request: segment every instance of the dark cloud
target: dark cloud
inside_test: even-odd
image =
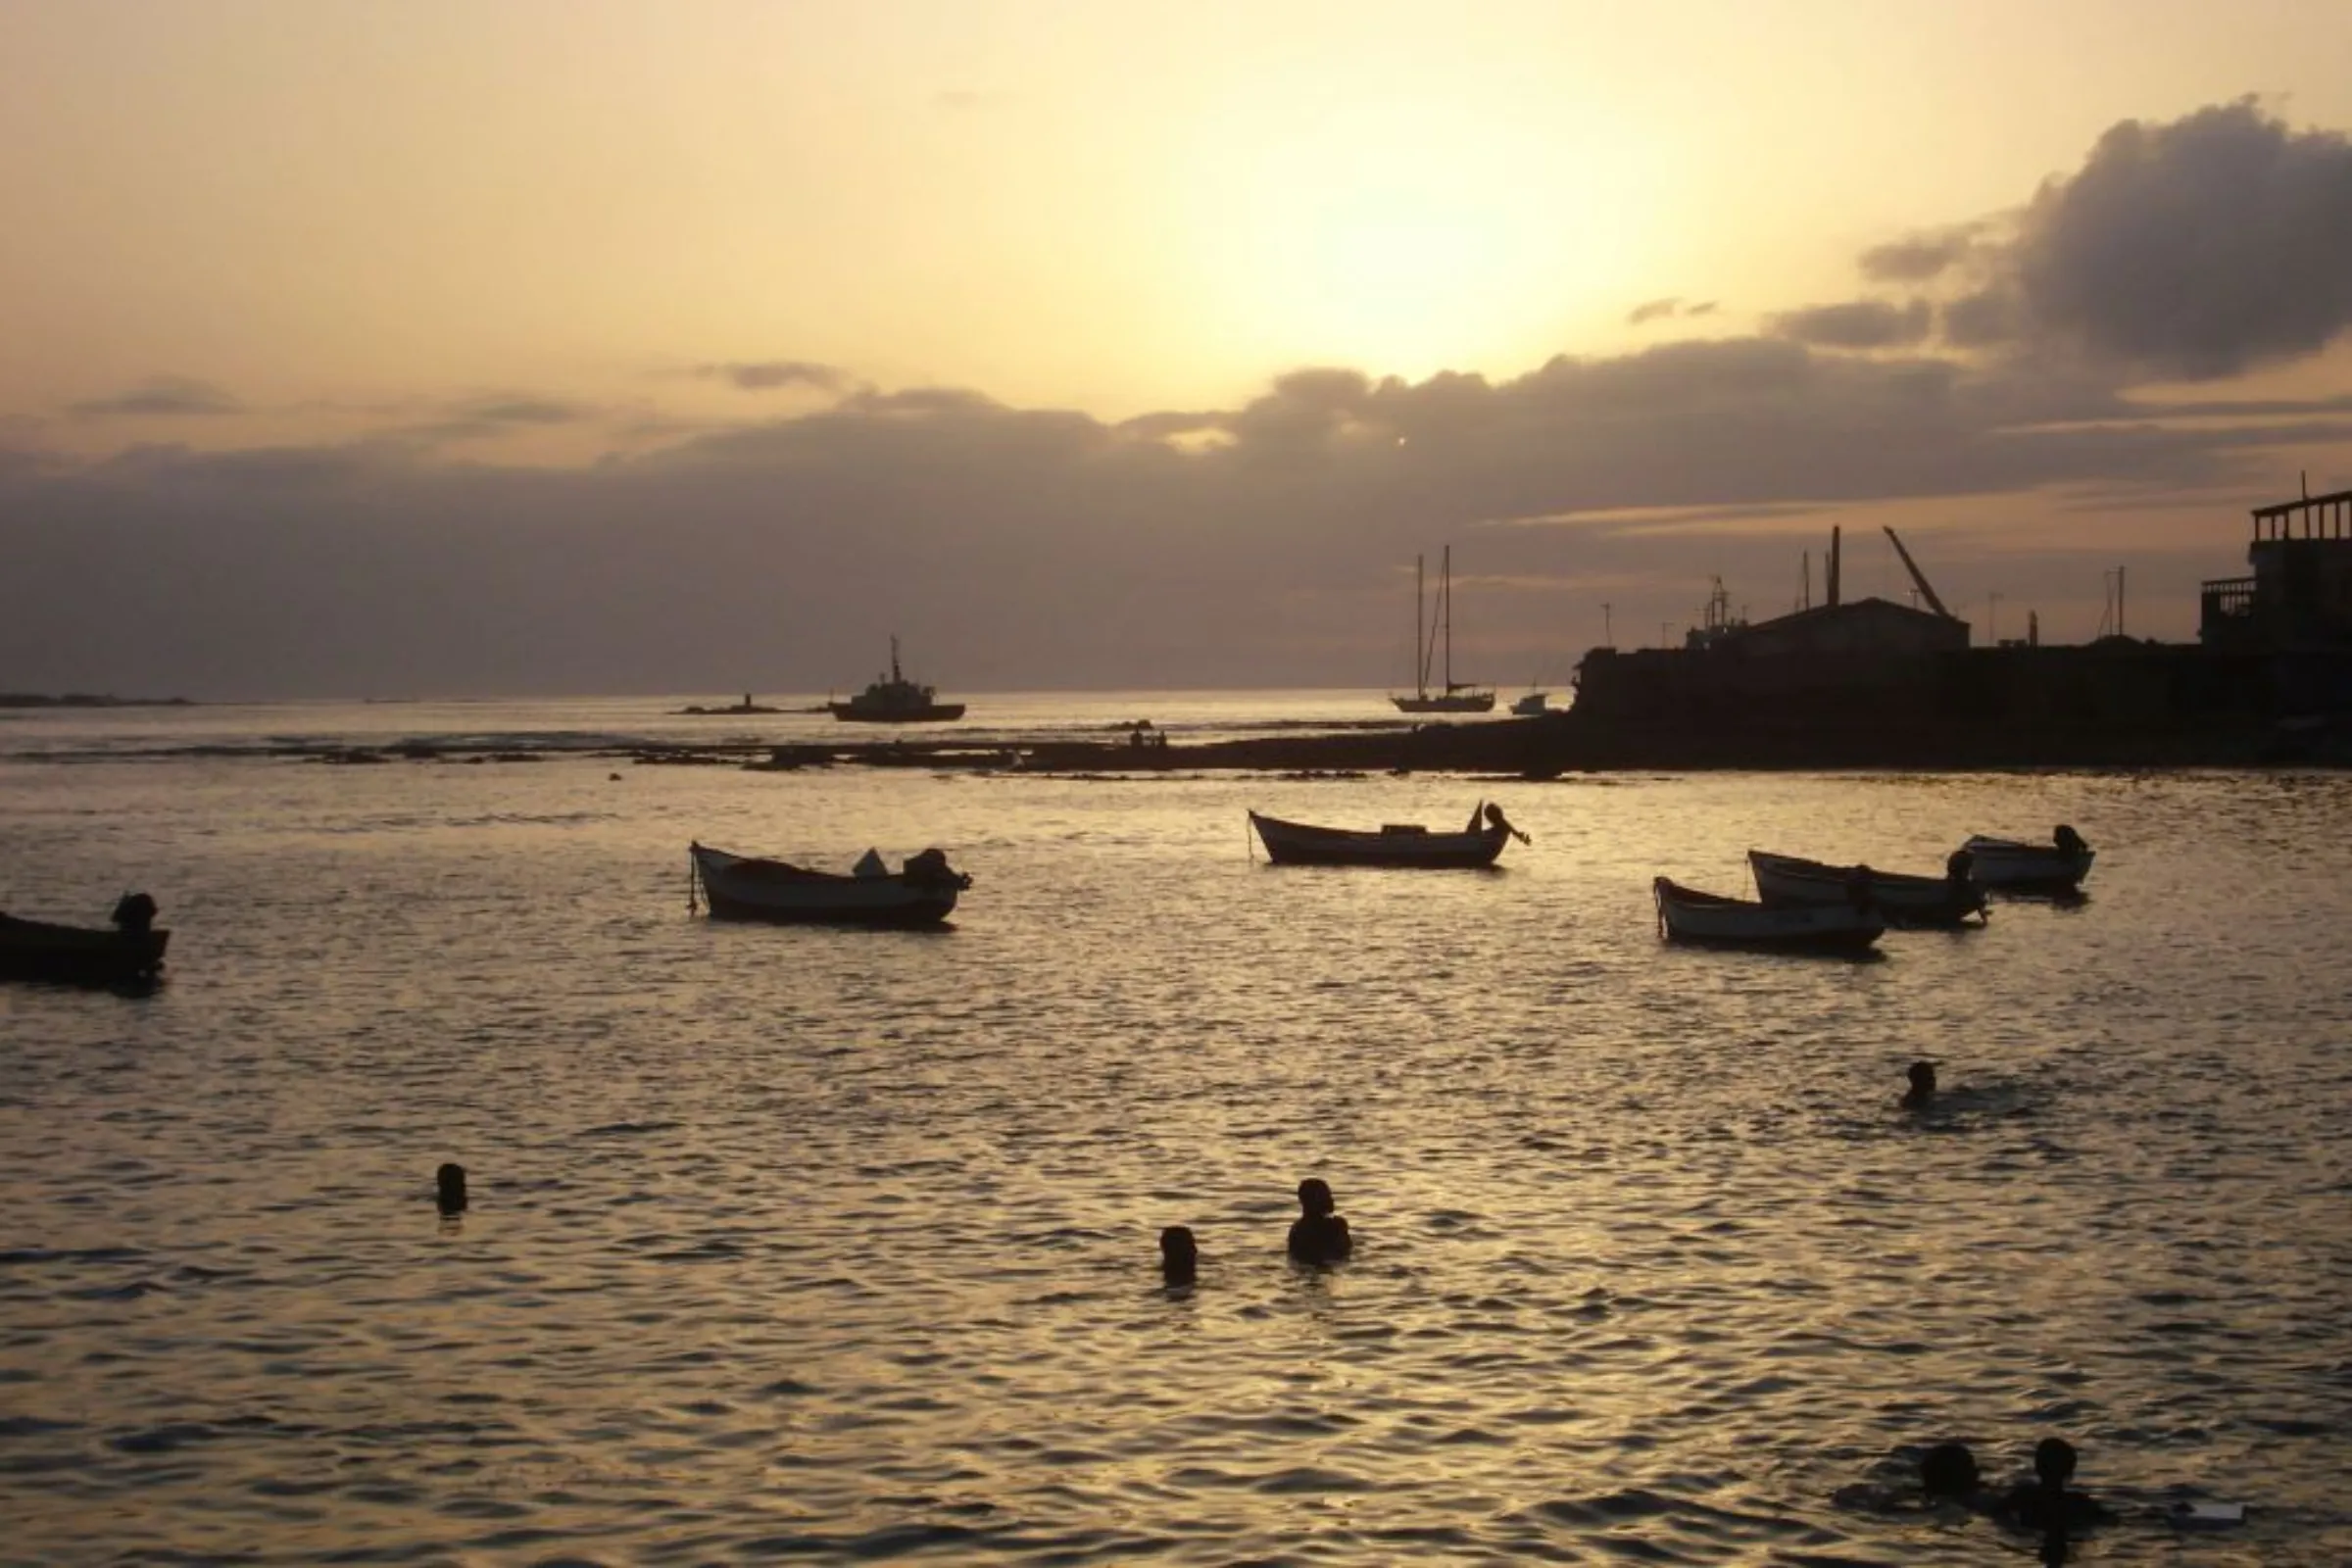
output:
[[[1811,346],[1854,350],[1865,350],[1911,346],[1927,340],[1935,320],[1934,310],[1927,301],[1914,299],[1902,307],[1881,301],[1865,300],[1816,306],[1775,316],[1771,324],[1777,333]]]
[[[115,396],[74,404],[71,413],[86,416],[208,416],[241,413],[242,405],[228,392],[209,382],[180,376],[157,376]]]
[[[2321,351],[2352,324],[2352,143],[2336,131],[2295,130],[2249,100],[2206,108],[2170,122],[2122,122],[2103,134],[2079,172],[2046,182],[1998,240],[1979,237],[1951,262],[1969,292],[1944,309],[1943,333],[1957,347],[2014,344],[2034,353],[2064,347],[2110,363],[2126,375],[2212,379]],[[1897,246],[1865,255],[1865,270],[1893,252]]]
[[[1655,320],[1682,318],[1697,318],[1714,314],[1718,303],[1712,300],[1686,305],[1679,297],[1667,297],[1644,302],[1627,316],[1628,324],[1640,325]]]
[[[195,695],[840,689],[864,678],[891,629],[912,633],[925,670],[965,692],[1052,685],[1379,684],[1398,677],[1410,561],[1450,541],[1463,582],[1605,582],[1621,627],[1691,617],[1712,572],[1769,613],[1819,530],[1848,509],[1938,497],[1958,521],[2023,492],[2163,495],[2233,482],[2279,441],[2352,443],[2352,419],[2327,400],[2174,426],[2094,376],[1901,355],[1826,353],[1781,336],[1678,342],[1611,359],[1560,358],[1511,380],[1448,373],[1414,382],[1327,368],[1291,373],[1240,408],[1152,414],[1116,423],[946,388],[865,394],[808,415],[717,431],[577,468],[449,462],[415,442],[212,453],[155,446],[101,463],[0,460],[0,668],[31,687],[186,690]],[[1456,605],[1456,668],[1481,679],[1568,659],[1599,635],[1578,593],[1495,589]],[[2205,569],[2236,570],[2242,522],[2236,500],[2217,509]],[[1970,591],[1969,566],[1948,545],[1936,551],[1938,586],[1956,601]],[[531,399],[476,400],[476,414],[520,415]]]
[[[454,406],[452,412],[454,418],[484,426],[539,426],[570,424],[592,416],[594,411],[587,406],[558,399],[521,395],[501,395],[466,400]]]
[[[505,393],[472,397],[446,404],[436,416],[407,424],[387,433],[394,439],[429,443],[452,443],[507,436],[521,431],[558,428],[587,423],[605,417],[605,411],[585,403],[528,394]]]
[[[826,392],[839,392],[849,385],[848,373],[836,367],[806,361],[769,361],[715,364],[699,367],[696,373],[705,377],[723,380],[741,390],[758,391],[804,386]]]
[[[1864,275],[1874,281],[1912,284],[1928,282],[1961,264],[1971,253],[1984,226],[1971,223],[1921,234],[1865,250],[1860,263]]]

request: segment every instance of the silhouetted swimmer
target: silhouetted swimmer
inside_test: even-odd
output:
[[[455,1162],[446,1162],[439,1166],[436,1174],[437,1190],[436,1205],[443,1215],[454,1215],[465,1211],[468,1204],[466,1170]]]
[[[2117,1515],[2085,1494],[2067,1490],[2077,1468],[2077,1450],[2065,1440],[2053,1437],[2037,1443],[2034,1452],[2035,1479],[2016,1484],[2002,1500],[1999,1511],[2004,1521],[2021,1530],[2034,1531],[2062,1541],[2068,1529],[2112,1523]]]
[[[1320,1265],[1344,1261],[1351,1255],[1352,1244],[1347,1220],[1335,1212],[1335,1201],[1329,1185],[1318,1177],[1301,1180],[1297,1191],[1302,1212],[1290,1228],[1287,1245],[1290,1257],[1298,1262]]]
[[[1912,1062],[1907,1072],[1909,1087],[1899,1102],[1903,1108],[1911,1110],[1925,1109],[1932,1103],[1937,1088],[1936,1073],[1932,1063],[1923,1060]]]
[[[1932,1500],[1946,1499],[1970,1503],[1981,1491],[1981,1473],[1973,1453],[1964,1443],[1946,1442],[1937,1444],[1927,1450],[1920,1462],[1921,1485],[1926,1496]]]
[[[1163,1281],[1170,1286],[1195,1284],[1197,1278],[1198,1250],[1196,1238],[1188,1226],[1173,1225],[1163,1228],[1159,1237]]]

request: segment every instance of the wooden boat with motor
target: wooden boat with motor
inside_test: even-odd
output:
[[[171,931],[154,927],[155,900],[142,892],[121,897],[112,914],[112,927],[81,927],[0,914],[0,977],[97,985],[151,981],[162,968]]]
[[[1413,868],[1474,868],[1492,866],[1510,838],[1533,842],[1509,822],[1495,803],[1481,803],[1472,813],[1470,825],[1456,832],[1433,832],[1420,824],[1390,824],[1371,830],[1331,828],[1288,821],[1250,811],[1249,820],[1274,864],[1357,865]]]
[[[1672,941],[1690,944],[1805,952],[1859,953],[1869,949],[1886,930],[1885,919],[1873,910],[1850,904],[1776,906],[1721,896],[1684,887],[1661,875],[1652,882],[1661,935]]]
[[[1842,866],[1751,849],[1748,856],[1759,897],[1766,905],[1792,906],[1852,904],[1859,883],[1869,902],[1892,926],[1903,927],[1958,927],[1973,917],[1981,924],[1986,919],[1985,896],[1967,877],[1967,863],[1953,858],[1958,873],[1941,877],[1882,871],[1865,865]]]
[[[871,849],[848,875],[813,870],[774,859],[739,856],[698,844],[689,846],[693,882],[713,918],[774,922],[892,926],[927,926],[945,920],[956,908],[959,894],[971,885],[971,875],[951,869],[943,852],[931,848],[906,859],[895,874]]]
[[[1980,835],[1969,838],[1960,849],[1970,857],[1970,878],[1981,887],[1994,890],[2066,894],[2076,892],[2091,868],[2095,854],[2073,827],[2061,824],[2048,845]]]

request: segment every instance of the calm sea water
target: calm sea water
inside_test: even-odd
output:
[[[1513,1562],[1974,1564],[2032,1558],[1989,1524],[1899,1505],[1919,1446],[1960,1437],[2004,1480],[2049,1433],[2078,1443],[2083,1483],[2125,1516],[2078,1549],[2086,1562],[2337,1564],[2352,1558],[2352,1038],[2339,944],[2352,916],[2352,779],[2327,774],[1625,775],[1492,785],[1450,777],[1104,779],[638,766],[566,748],[672,729],[659,703],[49,713],[0,721],[0,907],[95,922],[125,886],[151,890],[174,932],[169,981],[146,998],[14,985],[0,1002],[0,1559],[285,1562]],[[2002,903],[1982,933],[1890,935],[1875,963],[1665,950],[1647,903],[1652,874],[1740,892],[1750,845],[1930,871],[1970,831],[2041,836],[2063,819],[2101,850],[2085,904]],[[883,934],[715,925],[686,912],[689,839],[833,865],[938,845],[977,879],[951,932]],[[1245,808],[1335,823],[1458,822],[1486,793],[1536,837],[1490,874],[1273,869],[1249,851]],[[1377,718],[1375,695],[1027,698],[1021,723],[1079,731],[1145,714],[1202,733]],[[380,741],[465,734],[552,751],[541,762],[327,767],[259,755],[282,737]],[[1310,1275],[1281,1256],[1295,1182],[1326,1176],[1360,1239],[1356,1262]],[[1200,1286],[1162,1289],[1153,1238],[1173,1222],[1201,1238]],[[2187,1495],[2249,1503],[2242,1529],[2180,1535],[2160,1515]],[[1892,1103],[1914,1056],[1939,1061],[1948,1102],[1922,1118]],[[445,1223],[430,1199],[442,1159],[468,1166],[474,1206]]]

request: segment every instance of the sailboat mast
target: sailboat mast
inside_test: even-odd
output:
[[[1435,652],[1433,635],[1424,625],[1422,615],[1425,603],[1425,555],[1416,555],[1416,600],[1414,621],[1416,694],[1426,696],[1431,660]]]
[[[1446,693],[1450,694],[1454,688],[1450,672],[1450,546],[1446,545],[1443,550],[1441,601],[1443,612],[1445,648],[1444,661]]]

